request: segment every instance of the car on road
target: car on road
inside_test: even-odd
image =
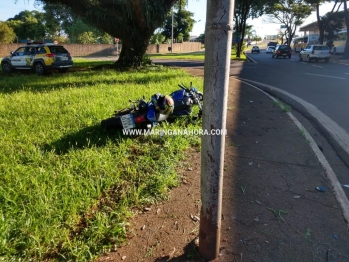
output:
[[[320,45],[316,44],[318,45],[309,45],[305,47],[307,48],[302,49],[299,55],[299,60],[301,61],[305,60],[305,61],[309,62],[313,60],[317,61],[322,60],[326,61],[327,63],[330,59],[331,55],[331,51],[329,47],[325,45]]]
[[[271,46],[275,47],[279,44],[276,42],[269,42],[267,45],[268,47]]]
[[[260,50],[258,46],[253,46],[251,52],[252,53],[260,53]]]
[[[73,66],[73,62],[72,58],[69,53],[62,45],[40,42],[29,42],[25,45],[20,47],[15,51],[10,53],[10,55],[2,58],[1,63],[2,70],[6,73],[10,73],[16,69],[25,70],[35,70],[37,75],[43,75],[46,71],[53,70],[57,70],[61,72],[66,72],[69,68]]]
[[[267,47],[266,51],[267,55],[269,52],[270,54],[273,53],[273,52],[275,48],[274,46],[270,46],[268,47]]]
[[[290,60],[292,53],[292,51],[290,46],[288,45],[277,45],[275,49],[273,50],[272,54],[272,58],[277,57],[275,58],[284,57],[288,57]]]

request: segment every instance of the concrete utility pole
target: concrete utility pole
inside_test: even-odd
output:
[[[234,0],[207,0],[206,28],[205,29],[205,61],[204,84],[203,123],[203,129],[208,131],[216,129],[226,129],[226,120],[227,98],[229,82],[230,63],[232,38]],[[199,243],[199,252],[202,257],[208,260],[212,260],[218,257],[220,244],[221,217],[222,201],[222,192],[224,159],[225,135],[203,135],[202,140],[201,163],[201,196],[202,204],[200,218]]]

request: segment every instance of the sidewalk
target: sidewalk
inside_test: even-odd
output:
[[[348,226],[325,171],[312,149],[309,139],[305,137],[304,129],[300,130],[290,116],[279,107],[279,103],[274,101],[263,92],[239,81],[231,78],[229,88],[227,123],[228,134],[225,145],[225,163],[221,236],[221,255],[214,261],[246,261],[271,262],[292,261],[297,262],[318,261],[349,261],[349,239]],[[200,208],[200,153],[198,149],[193,149],[190,154],[190,162],[180,172],[183,184],[171,190],[170,199],[140,213],[129,223],[133,231],[130,235],[129,244],[96,260],[100,261],[206,261],[198,256],[198,236]],[[204,74],[202,69],[188,69],[191,74],[199,76]],[[323,150],[331,150],[325,143],[317,146]],[[319,191],[315,187],[323,187],[324,192]],[[339,160],[337,165],[342,165]]]
[[[332,55],[331,58],[332,61],[337,63],[345,65],[349,65],[349,59],[344,59],[340,58],[343,56],[339,55]]]

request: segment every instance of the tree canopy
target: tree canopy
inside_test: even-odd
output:
[[[302,0],[279,0],[278,2],[271,5],[267,8],[266,13],[270,17],[272,21],[275,21],[282,24],[286,26],[286,36],[287,44],[290,44],[298,26],[300,26],[304,21],[311,13],[315,9],[311,5],[307,4]]]
[[[97,0],[92,1],[78,0],[35,0],[45,4],[61,4],[69,7],[74,14],[80,17],[82,21],[99,29],[114,37],[121,39],[123,44],[119,59],[115,64],[127,67],[140,65],[144,56],[151,37],[156,29],[162,26],[166,16],[172,7],[178,0]]]
[[[25,10],[16,15],[12,18],[8,19],[7,23],[14,31],[18,39],[31,39],[33,38],[38,39],[42,39],[45,37],[45,33],[48,28],[45,28],[45,18],[44,14],[36,10],[32,11]]]
[[[16,36],[15,32],[13,30],[10,26],[8,26],[6,22],[0,22],[0,44],[4,44],[11,43],[13,42]]]
[[[235,0],[234,15],[234,20],[235,24],[234,28],[234,32],[238,39],[233,39],[237,41],[237,57],[239,57],[242,50],[242,45],[246,30],[246,23],[248,18],[255,18],[260,16],[264,13],[266,5],[273,3],[278,0]]]
[[[196,21],[192,18],[193,14],[193,13],[184,9],[181,9],[177,11],[179,12],[174,12],[173,17],[173,37],[175,41],[175,42],[188,41],[190,40],[190,33],[193,28],[194,22]],[[166,39],[170,39],[172,36],[172,13],[169,13],[166,17],[166,19],[163,26],[163,30],[161,34],[165,36]]]

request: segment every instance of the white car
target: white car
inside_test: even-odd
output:
[[[273,50],[275,50],[275,47],[274,46],[270,46],[266,49],[266,53],[273,53]]]
[[[343,45],[341,46],[333,46],[331,50],[331,54],[335,55],[338,54],[344,53],[345,46]]]
[[[315,61],[323,60],[326,62],[328,62],[330,60],[331,52],[330,48],[328,46],[324,45],[308,45],[306,48],[302,49],[299,55],[299,60],[301,61],[305,60],[305,61],[309,62],[312,60],[317,60]]]

